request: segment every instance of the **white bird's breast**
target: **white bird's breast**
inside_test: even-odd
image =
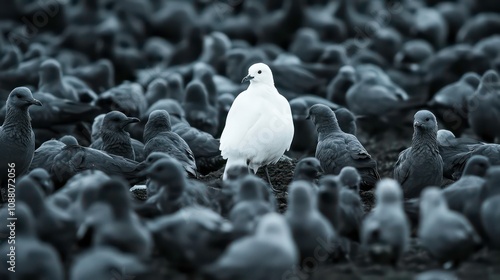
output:
[[[251,85],[247,90],[238,95],[229,111],[225,127],[220,140],[220,149],[224,158],[244,158],[256,163],[273,163],[277,161],[290,146],[293,138],[294,130],[293,122],[290,105],[286,99],[278,93],[274,87],[264,85],[260,86]]]

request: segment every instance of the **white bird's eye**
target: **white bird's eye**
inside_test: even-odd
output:
[[[260,70],[259,69],[258,74],[261,74],[263,72]]]

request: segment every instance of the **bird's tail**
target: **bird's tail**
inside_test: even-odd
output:
[[[232,167],[241,166],[247,166],[247,163],[245,159],[241,158],[234,158],[228,157],[225,167],[223,175],[223,180],[226,180],[227,178],[227,174],[228,170]]]

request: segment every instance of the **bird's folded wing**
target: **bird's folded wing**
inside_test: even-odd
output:
[[[184,139],[187,143],[195,156],[196,157],[209,157],[216,156],[220,154],[219,147],[219,140],[213,138],[213,136],[205,132],[197,130],[184,123],[178,123],[172,127],[172,130]]]
[[[404,150],[399,154],[398,159],[398,160],[395,165],[394,172],[394,179],[395,179],[401,184],[402,184],[406,181],[409,176],[411,162],[407,160],[411,150],[411,146],[410,148]]]
[[[257,97],[252,97],[248,91],[243,91],[236,99],[229,111],[226,122],[225,127],[220,139],[221,144],[220,147],[224,157],[224,154],[238,149],[250,130],[261,117],[265,108],[262,103],[264,103]]]
[[[346,134],[347,147],[346,147],[351,157],[356,160],[361,159],[370,159],[371,157],[366,150],[356,138],[356,137],[352,135]]]

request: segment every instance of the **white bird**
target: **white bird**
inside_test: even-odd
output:
[[[247,77],[243,78],[242,83],[247,81],[251,82],[248,88],[237,96],[229,110],[225,126],[220,139],[220,148],[223,159],[227,159],[223,180],[227,179],[227,170],[233,165],[247,165],[255,174],[261,166],[265,166],[269,182],[269,175],[267,171],[267,165],[276,163],[286,151],[290,149],[294,133],[294,128],[291,109],[287,99],[280,94],[275,87],[271,69],[266,64],[256,63],[249,68]]]

